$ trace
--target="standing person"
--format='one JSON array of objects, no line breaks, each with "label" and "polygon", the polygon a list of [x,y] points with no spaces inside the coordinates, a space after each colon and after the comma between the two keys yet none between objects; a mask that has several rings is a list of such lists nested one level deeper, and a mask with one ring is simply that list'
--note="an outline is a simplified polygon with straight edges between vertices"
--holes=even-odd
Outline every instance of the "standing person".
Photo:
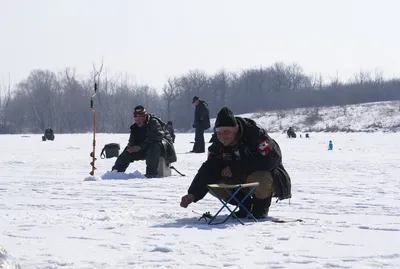
[{"label": "standing person", "polygon": [[289,127],[288,131],[287,129],[287,136],[290,138],[296,138],[296,136],[297,136],[292,127]]},{"label": "standing person", "polygon": [[192,152],[197,153],[201,153],[205,152],[205,148],[204,131],[210,128],[210,122],[209,111],[207,102],[201,99],[197,96],[194,96],[193,99],[192,104],[195,104],[195,107],[194,122],[192,126],[195,128],[195,141]]},{"label": "standing person", "polygon": [[328,146],[328,150],[333,150],[333,143],[330,139]]}]

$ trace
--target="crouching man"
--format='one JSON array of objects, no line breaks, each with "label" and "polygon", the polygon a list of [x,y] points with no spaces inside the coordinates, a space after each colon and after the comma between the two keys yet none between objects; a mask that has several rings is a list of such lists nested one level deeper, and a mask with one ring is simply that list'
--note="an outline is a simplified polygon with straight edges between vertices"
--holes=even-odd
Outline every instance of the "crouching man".
[{"label": "crouching man", "polygon": [[55,137],[52,128],[48,127],[45,131],[44,136],[42,136],[42,140],[45,141],[47,138],[47,140],[51,140],[53,141]]},{"label": "crouching man", "polygon": [[147,112],[144,107],[139,105],[135,107],[133,115],[135,122],[130,128],[130,133],[129,142],[127,146],[124,150],[118,157],[112,169],[118,172],[125,172],[129,165],[131,163],[138,160],[146,160],[146,172],[145,176],[148,178],[153,178],[158,176],[158,165],[160,157],[164,157],[167,164],[174,163],[177,159],[171,136],[166,129],[166,124],[160,119],[154,115]]},{"label": "crouching man", "polygon": [[[257,126],[253,120],[247,118],[235,117],[229,109],[225,107],[218,113],[215,124],[217,139],[209,148],[209,155],[207,161],[203,163],[193,180],[188,190],[188,194],[182,197],[180,205],[185,208],[193,202],[196,202],[204,198],[208,191],[207,185],[219,183],[230,184],[238,184],[258,182],[259,186],[255,190],[252,196],[246,199],[244,206],[258,219],[267,217],[272,197],[277,197],[281,200],[291,198],[291,181],[288,174],[283,167],[281,151],[279,145],[269,136],[265,130]],[[214,189],[222,199],[227,200],[228,196],[223,189]],[[246,211],[241,208],[235,214],[240,218],[247,217]],[[245,193],[240,192],[237,197],[240,199],[244,198]],[[235,205],[236,201],[230,201]]]}]

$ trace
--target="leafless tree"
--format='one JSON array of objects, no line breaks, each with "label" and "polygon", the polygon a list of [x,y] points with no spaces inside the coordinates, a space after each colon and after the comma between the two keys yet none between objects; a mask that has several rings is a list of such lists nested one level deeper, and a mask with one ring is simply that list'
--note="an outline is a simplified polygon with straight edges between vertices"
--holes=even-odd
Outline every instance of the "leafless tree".
[{"label": "leafless tree", "polygon": [[9,107],[11,99],[11,87],[10,76],[9,74],[8,85],[6,86],[0,85],[0,133],[5,133],[10,132],[10,128],[8,122]]},{"label": "leafless tree", "polygon": [[178,83],[179,83],[178,79],[174,78],[169,78],[167,82],[168,83],[163,86],[163,96],[167,103],[167,109],[166,107],[167,113],[167,119],[169,120],[173,119],[171,117],[171,106],[173,101],[177,98],[179,93],[178,88],[179,90]]},{"label": "leafless tree", "polygon": [[[324,82],[322,74],[309,76],[305,75],[302,68],[296,64],[276,63],[268,67],[251,68],[237,72],[226,73],[225,69],[209,75],[199,70],[193,70],[181,76],[169,79],[159,93],[149,85],[138,85],[127,76],[110,77],[105,70],[98,81],[99,89],[95,99],[95,106],[97,114],[97,126],[99,132],[127,132],[132,122],[132,112],[135,105],[144,105],[152,113],[156,114],[165,120],[173,120],[175,127],[185,129],[190,128],[193,118],[194,109],[192,99],[195,94],[209,103],[210,116],[215,117],[221,106],[228,106],[236,113],[244,113],[257,111],[291,109],[302,107],[311,107],[309,121],[320,120],[318,107],[337,105],[343,107],[343,114],[347,115],[348,105],[357,103],[400,99],[400,78],[385,80],[382,72],[376,70],[374,74],[363,70],[354,75],[353,79],[347,82],[342,82],[338,74]],[[48,70],[33,70],[27,78],[17,83],[14,91],[10,91],[10,84],[7,89],[2,85],[0,92],[0,132],[42,132],[45,127],[51,126],[58,132],[87,132],[91,131],[92,114],[87,104],[93,92],[93,79],[94,73],[87,77],[78,77],[74,68],[68,68],[56,75]]]},{"label": "leafless tree", "polygon": [[364,84],[371,81],[371,73],[367,71],[363,70],[358,71],[360,72],[354,74],[353,82],[361,87],[363,87]]}]

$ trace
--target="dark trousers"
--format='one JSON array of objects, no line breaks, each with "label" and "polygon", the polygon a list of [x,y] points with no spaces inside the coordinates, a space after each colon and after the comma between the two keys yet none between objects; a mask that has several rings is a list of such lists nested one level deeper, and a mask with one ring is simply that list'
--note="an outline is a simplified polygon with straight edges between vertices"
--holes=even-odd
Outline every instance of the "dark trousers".
[{"label": "dark trousers", "polygon": [[52,133],[45,133],[44,137],[48,140],[54,140],[54,134]]},{"label": "dark trousers", "polygon": [[195,142],[193,148],[193,152],[195,152],[200,153],[205,152],[205,146],[204,133],[204,129],[202,128],[196,128],[195,131]]},{"label": "dark trousers", "polygon": [[161,146],[159,143],[155,143],[151,145],[146,150],[142,150],[138,152],[129,153],[126,147],[124,150],[118,157],[112,169],[112,170],[116,170],[119,172],[125,172],[128,167],[132,162],[140,160],[146,160],[146,175],[155,175],[157,174],[159,159],[161,155]]}]

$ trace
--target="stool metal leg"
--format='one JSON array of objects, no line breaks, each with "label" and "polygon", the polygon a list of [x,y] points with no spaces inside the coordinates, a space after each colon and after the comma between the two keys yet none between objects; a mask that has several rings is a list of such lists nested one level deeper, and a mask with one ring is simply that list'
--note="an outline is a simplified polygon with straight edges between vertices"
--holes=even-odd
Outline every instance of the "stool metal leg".
[{"label": "stool metal leg", "polygon": [[227,205],[231,200],[235,200],[238,201],[236,197],[235,197],[236,195],[242,188],[240,185],[233,193],[228,190],[229,189],[224,188],[224,190],[228,193],[229,197],[225,203],[225,207],[230,211],[230,214],[221,222],[216,224],[221,224],[226,222],[230,217],[234,217],[235,218],[243,225],[245,224],[238,218],[234,212],[238,207],[240,204],[236,206],[232,211]]},{"label": "stool metal leg", "polygon": [[[212,194],[219,199],[222,204],[222,206],[219,210],[211,219],[208,223],[210,226],[212,223],[223,209],[226,208],[230,211],[230,215],[223,221],[218,223],[213,223],[213,225],[225,223],[230,216],[233,215],[234,215],[239,222],[244,225],[244,223],[238,218],[234,214],[234,213],[227,205],[234,197],[239,191],[240,191],[241,187],[237,188],[234,193],[225,201],[223,200],[210,188],[209,189]],[[225,189],[229,194],[231,193]]]},{"label": "stool metal leg", "polygon": [[[222,206],[216,214],[212,217],[208,223],[209,225],[213,224],[213,225],[225,223],[231,216],[235,218],[243,225],[244,225],[243,221],[239,218],[238,218],[234,212],[235,210],[241,206],[247,213],[255,222],[258,222],[256,218],[254,216],[243,204],[246,199],[251,195],[257,186],[250,187],[247,193],[244,198],[240,200],[236,198],[236,194],[242,189],[244,189],[240,185],[233,193],[227,189],[225,187],[224,190],[228,193],[229,197],[226,201],[222,200],[212,189],[213,188],[209,188],[209,190],[213,195],[219,199],[222,204]],[[216,223],[212,223],[224,208],[227,208],[230,212],[230,213],[222,222]],[[232,210],[227,206],[228,204],[231,200],[235,200],[237,204],[235,208]]]},{"label": "stool metal leg", "polygon": [[248,213],[248,217],[249,215],[255,222],[259,222],[258,221],[254,216],[243,204],[244,202],[247,198],[247,197],[251,195],[257,186],[253,186],[255,187],[250,187],[248,192],[246,196],[239,202],[238,202],[236,197],[234,197],[237,202],[241,204],[243,209]]},{"label": "stool metal leg", "polygon": [[235,195],[233,198],[238,204],[233,211],[234,211],[240,206],[244,209],[251,218],[256,222],[258,222],[256,218],[253,215],[243,204],[246,199],[251,195],[257,186],[253,186],[255,187],[249,187],[249,189],[247,193],[243,199],[239,201]]}]

